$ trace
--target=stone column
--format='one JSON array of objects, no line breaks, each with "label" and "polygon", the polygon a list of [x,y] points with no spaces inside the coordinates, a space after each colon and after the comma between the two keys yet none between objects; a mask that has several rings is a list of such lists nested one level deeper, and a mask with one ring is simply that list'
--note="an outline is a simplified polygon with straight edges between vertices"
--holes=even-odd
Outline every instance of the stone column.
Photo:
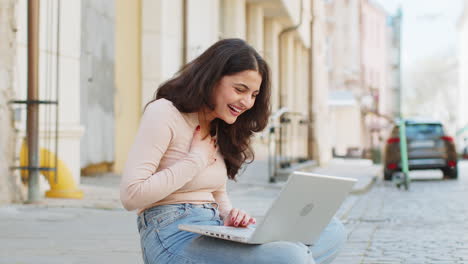
[{"label": "stone column", "polygon": [[246,39],[246,0],[221,0],[221,38],[239,38]]},{"label": "stone column", "polygon": [[[44,59],[49,52],[59,56],[59,112],[59,143],[58,157],[68,166],[71,171],[76,183],[80,184],[80,141],[85,128],[81,126],[80,115],[80,73],[81,35],[81,3],[73,1],[60,5],[60,35],[60,50],[55,49],[49,50],[45,48],[41,48],[41,55]],[[42,11],[45,10],[41,7],[41,35],[45,36],[46,18],[56,14],[47,14]],[[42,67],[40,78],[45,78],[45,72],[46,68]],[[42,92],[46,88],[45,79],[41,82]]]},{"label": "stone column", "polygon": [[271,71],[271,99],[272,111],[275,112],[279,107],[279,77],[280,73],[279,56],[279,45],[278,36],[281,30],[281,26],[275,19],[269,18],[265,18],[264,41],[264,57],[268,63],[270,67]]},{"label": "stone column", "polygon": [[[289,32],[283,35],[280,41],[282,42],[281,49],[281,65],[280,65],[282,77],[281,78],[280,89],[280,93],[281,107],[287,107],[292,112],[294,108],[292,101],[294,98],[294,68],[294,33]],[[286,124],[288,125],[283,126],[282,149],[282,155],[290,157],[292,154],[292,147],[291,143],[293,142],[291,124]]]},{"label": "stone column", "polygon": [[[302,75],[301,81],[303,82],[303,92],[301,96],[302,100],[302,111],[305,115],[304,119],[310,122],[310,115],[309,110],[311,106],[309,104],[309,97],[311,92],[309,84],[310,72],[309,74],[310,67],[309,63],[310,55],[310,49],[303,46],[301,50],[302,54],[302,64],[301,62],[302,67],[301,71]],[[301,126],[301,130],[300,135],[303,140],[303,144],[301,146],[301,152],[304,157],[308,158],[308,149],[307,145],[310,139],[308,134],[308,130],[310,126],[310,123]]]},{"label": "stone column", "polygon": [[264,37],[264,24],[263,9],[260,5],[256,4],[247,4],[247,40],[263,57],[264,51],[263,39]]},{"label": "stone column", "polygon": [[197,57],[213,44],[221,38],[219,31],[219,5],[218,1],[212,0],[188,0],[187,21],[187,55],[189,61]]},{"label": "stone column", "polygon": [[[303,87],[302,76],[301,72],[303,65],[302,66],[301,52],[302,48],[301,41],[296,38],[293,43],[293,61],[294,63],[292,76],[293,80],[292,81],[293,85],[289,90],[290,95],[288,105],[290,106],[290,110],[297,113],[302,113],[302,105],[304,100],[306,100],[302,93],[305,87]],[[300,153],[299,149],[303,139],[299,136],[299,123],[300,117],[295,114],[292,118],[292,133],[291,137],[292,141],[292,148],[291,152],[293,157],[297,157]]]},{"label": "stone column", "polygon": [[312,147],[315,159],[319,165],[324,165],[328,163],[332,156],[331,150],[329,124],[328,91],[328,81],[326,65],[325,33],[326,27],[325,9],[321,0],[314,0],[314,10],[312,11],[315,17],[312,29],[312,41],[311,45],[312,53],[312,72],[310,73],[313,78],[312,90],[313,96],[312,104],[313,110],[313,134]]},{"label": "stone column", "polygon": [[154,93],[159,85],[171,77],[179,70],[182,65],[182,51],[183,47],[182,38],[183,23],[182,12],[182,1],[164,0],[158,1],[146,0],[142,0],[141,13],[141,51],[142,83],[141,97],[142,107],[153,98]]}]

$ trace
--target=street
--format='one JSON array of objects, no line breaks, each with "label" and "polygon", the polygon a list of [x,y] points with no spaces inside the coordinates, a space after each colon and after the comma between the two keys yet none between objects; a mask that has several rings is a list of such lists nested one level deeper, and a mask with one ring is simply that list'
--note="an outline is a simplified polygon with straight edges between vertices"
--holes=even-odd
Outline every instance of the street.
[{"label": "street", "polygon": [[468,200],[468,162],[459,162],[460,175],[458,180],[441,180],[439,172],[432,171],[415,173],[418,179],[412,182],[409,191],[398,189],[391,183],[379,180],[369,192],[361,196],[344,220],[350,233],[348,243],[334,263],[352,264],[359,263],[468,263],[468,208],[466,204]]},{"label": "street", "polygon": [[[347,199],[337,214],[345,224],[349,232],[349,240],[333,264],[382,263],[468,263],[468,207],[464,206],[468,197],[468,162],[459,162],[460,176],[458,180],[440,180],[441,173],[432,171],[413,172],[410,177],[418,179],[411,183],[409,191],[398,189],[390,182],[385,182],[379,177],[374,184],[355,191]],[[26,205],[16,204],[0,207],[0,264],[23,263],[31,264],[44,263],[142,263],[138,235],[135,222],[135,213],[123,210],[118,199],[118,180],[114,176],[110,178],[88,178],[82,186],[89,200],[77,201],[50,199],[39,205]],[[245,209],[258,217],[262,216],[281,188],[281,184],[259,184],[259,178],[249,184],[247,177],[237,184],[233,184],[230,192],[234,205]],[[351,161],[339,160],[333,162],[330,168],[318,168],[316,172],[341,176],[347,174],[353,177],[380,172],[380,168],[366,161]],[[363,182],[366,177],[360,176]]]}]

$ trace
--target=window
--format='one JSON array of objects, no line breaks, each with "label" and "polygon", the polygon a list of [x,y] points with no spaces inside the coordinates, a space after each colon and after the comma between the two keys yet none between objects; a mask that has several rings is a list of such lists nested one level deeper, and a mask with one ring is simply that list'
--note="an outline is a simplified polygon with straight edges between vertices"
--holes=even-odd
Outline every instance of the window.
[{"label": "window", "polygon": [[415,124],[413,125],[408,125],[406,128],[407,137],[410,138],[428,138],[436,136],[443,136],[443,129],[441,125],[437,124]]}]

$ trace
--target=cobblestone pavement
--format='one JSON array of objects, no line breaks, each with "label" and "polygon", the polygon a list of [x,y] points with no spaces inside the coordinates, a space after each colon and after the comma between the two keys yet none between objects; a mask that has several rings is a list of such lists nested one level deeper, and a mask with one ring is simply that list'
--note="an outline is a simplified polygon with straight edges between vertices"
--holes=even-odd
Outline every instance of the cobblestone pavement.
[{"label": "cobblestone pavement", "polygon": [[411,172],[411,179],[416,178],[411,183],[409,192],[398,188],[390,182],[384,182],[379,179],[371,191],[360,196],[344,220],[349,232],[349,241],[338,257],[333,263],[344,263],[348,264],[361,263],[443,263],[451,264],[458,263],[468,263],[468,162],[459,162],[459,169],[460,175],[458,180],[441,180],[441,173],[434,171]]}]

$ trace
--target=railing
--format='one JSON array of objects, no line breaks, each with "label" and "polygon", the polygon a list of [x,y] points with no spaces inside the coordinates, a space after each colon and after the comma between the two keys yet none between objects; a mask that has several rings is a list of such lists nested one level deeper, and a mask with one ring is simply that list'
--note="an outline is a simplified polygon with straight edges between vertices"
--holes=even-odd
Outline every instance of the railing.
[{"label": "railing", "polygon": [[307,116],[299,112],[292,112],[286,107],[282,107],[270,116],[270,121],[268,127],[261,133],[261,138],[267,139],[268,151],[268,173],[270,182],[275,182],[278,175],[278,170],[290,167],[294,160],[302,161],[303,157],[296,157],[293,155],[286,155],[284,152],[284,132],[287,127],[295,124],[292,120],[291,116],[299,117],[299,120],[296,125],[307,125],[307,129],[310,124]]}]

